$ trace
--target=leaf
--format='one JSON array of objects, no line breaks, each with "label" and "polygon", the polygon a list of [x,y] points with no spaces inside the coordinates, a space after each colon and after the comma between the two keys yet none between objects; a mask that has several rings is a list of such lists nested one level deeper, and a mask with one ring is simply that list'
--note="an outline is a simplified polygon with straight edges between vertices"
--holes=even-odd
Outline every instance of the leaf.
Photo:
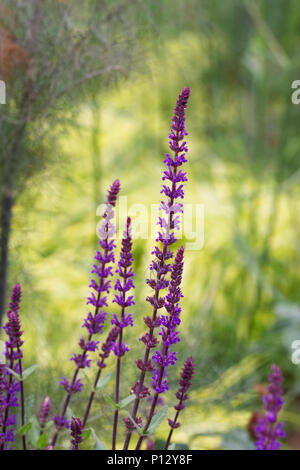
[{"label": "leaf", "polygon": [[119,407],[119,405],[115,403],[112,399],[112,398],[107,395],[105,395],[104,398],[104,400],[115,408],[118,409]]},{"label": "leaf", "polygon": [[46,423],[45,428],[47,430],[53,426],[54,426],[54,422],[51,420],[50,420]]},{"label": "leaf", "polygon": [[98,381],[97,387],[96,385],[96,390],[99,390],[105,387],[110,380],[112,376],[112,372],[110,372],[106,374]]},{"label": "leaf", "polygon": [[135,394],[132,394],[130,395],[122,400],[121,400],[119,404],[119,408],[122,409],[126,407],[127,405],[131,403],[135,400],[136,396]]},{"label": "leaf", "polygon": [[250,438],[248,432],[243,429],[237,428],[235,428],[230,431],[224,435],[223,439],[222,448],[226,450],[254,450],[254,444],[252,440]]},{"label": "leaf", "polygon": [[66,416],[68,420],[71,420],[73,416],[75,416],[71,408],[71,407],[68,406],[67,410],[66,411]]},{"label": "leaf", "polygon": [[12,369],[11,369],[8,367],[6,367],[6,369],[10,374],[14,376],[20,381],[22,381],[22,380],[21,376]]},{"label": "leaf", "polygon": [[176,443],[171,443],[173,444],[170,444],[167,450],[175,450],[176,448]]},{"label": "leaf", "polygon": [[95,444],[94,445],[93,450],[108,450],[101,440],[98,437],[95,432],[93,428],[91,428],[91,431],[95,440]]},{"label": "leaf", "polygon": [[36,364],[35,364],[24,370],[22,375],[23,379],[24,380],[25,380],[40,366]]},{"label": "leaf", "polygon": [[21,427],[18,431],[19,434],[23,435],[27,434],[27,432],[31,429],[32,425],[32,422],[28,422],[28,423]]},{"label": "leaf", "polygon": [[92,382],[86,373],[84,371],[84,375],[88,384],[91,389],[93,388],[93,384]]},{"label": "leaf", "polygon": [[83,442],[87,440],[90,436],[92,432],[93,431],[89,428],[90,429],[85,429],[82,434],[82,440]]},{"label": "leaf", "polygon": [[30,394],[25,400],[25,422],[29,422],[32,414],[32,410],[35,399],[34,395],[32,394]]},{"label": "leaf", "polygon": [[46,433],[42,433],[44,434],[41,434],[36,442],[36,447],[39,449],[45,449],[47,447],[48,443],[48,438]]},{"label": "leaf", "polygon": [[32,426],[28,434],[28,438],[31,444],[35,447],[38,439],[39,439],[40,430],[40,426],[38,421],[35,415],[33,415],[30,420],[30,421],[32,424]]},{"label": "leaf", "polygon": [[168,406],[166,405],[165,405],[153,416],[150,424],[146,433],[150,435],[154,433],[161,423],[165,418],[167,414],[168,410]]}]

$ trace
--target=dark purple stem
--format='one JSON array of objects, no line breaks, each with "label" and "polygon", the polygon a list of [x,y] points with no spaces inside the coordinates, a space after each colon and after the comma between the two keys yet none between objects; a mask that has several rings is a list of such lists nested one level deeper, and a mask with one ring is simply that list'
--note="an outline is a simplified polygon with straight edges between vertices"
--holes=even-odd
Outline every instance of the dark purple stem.
[{"label": "dark purple stem", "polygon": [[[6,423],[8,418],[9,410],[9,406],[8,404],[10,400],[11,396],[10,392],[9,392],[12,382],[12,376],[10,373],[9,377],[7,397],[7,405],[5,410],[3,426],[2,427],[2,433],[5,434],[6,430]],[[11,358],[9,366],[9,368],[13,370],[14,366],[14,362],[12,358],[12,348],[10,348],[11,350]],[[4,449],[5,442],[3,442],[0,447],[0,451]]]},{"label": "dark purple stem", "polygon": [[[25,407],[24,392],[23,375],[22,362],[21,357],[18,362],[19,366],[19,372],[21,379],[20,388],[21,408],[21,420],[22,428],[25,424]],[[27,450],[26,441],[26,436],[24,433],[22,436],[22,440],[23,450]],[[20,355],[20,348],[18,348],[18,352]]]},{"label": "dark purple stem", "polygon": [[[168,450],[173,433],[178,420],[179,414],[181,410],[177,410],[176,415],[175,413],[174,423],[174,427],[171,427],[167,440],[165,446],[164,450]],[[181,405],[182,403],[182,397],[180,403]],[[182,392],[182,396],[183,398],[183,394]]]},{"label": "dark purple stem", "polygon": [[[119,390],[120,392],[120,382],[121,362],[121,358],[122,357],[118,356],[117,361],[116,373],[115,392],[115,403],[117,404],[119,403],[120,395]],[[114,415],[113,433],[112,436],[112,450],[115,450],[116,444],[117,433],[118,421],[119,410],[117,409],[116,408]],[[123,332],[121,328],[119,339],[119,347],[121,350],[123,336]]]}]

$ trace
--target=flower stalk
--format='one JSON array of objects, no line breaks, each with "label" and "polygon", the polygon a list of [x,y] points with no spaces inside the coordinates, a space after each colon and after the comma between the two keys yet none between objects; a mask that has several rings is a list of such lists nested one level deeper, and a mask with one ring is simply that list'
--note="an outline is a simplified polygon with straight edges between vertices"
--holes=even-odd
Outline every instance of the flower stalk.
[{"label": "flower stalk", "polygon": [[[25,423],[25,409],[24,392],[22,376],[22,363],[23,353],[21,348],[23,344],[21,327],[19,317],[19,312],[21,296],[21,288],[19,284],[15,284],[12,290],[7,316],[8,320],[5,326],[3,327],[8,337],[8,341],[6,341],[6,350],[5,354],[9,364],[9,368],[19,374],[21,382],[14,378],[11,373],[6,374],[5,383],[6,383],[5,404],[2,422],[1,443],[0,450],[6,449],[6,444],[14,441],[14,434],[13,427],[16,423],[16,416],[14,413],[10,414],[10,408],[21,407],[21,423],[23,427]],[[26,436],[22,434],[22,442],[23,450],[27,450],[26,440]],[[20,392],[20,404],[17,396]]]},{"label": "flower stalk", "polygon": [[[183,247],[180,247],[176,255],[172,269],[171,277],[171,281],[169,285],[169,292],[166,297],[165,308],[169,314],[169,316],[161,316],[161,320],[162,326],[159,334],[162,336],[162,352],[158,351],[151,357],[158,365],[153,377],[152,386],[155,390],[155,394],[153,398],[151,408],[143,432],[146,433],[154,416],[157,403],[160,394],[166,392],[168,389],[167,380],[165,377],[166,368],[170,365],[174,365],[177,359],[175,351],[170,352],[170,347],[180,341],[176,328],[181,322],[180,317],[181,309],[179,305],[179,301],[183,297],[180,286],[181,285],[183,268],[183,257],[184,251]],[[136,450],[139,450],[144,439],[145,439],[145,435],[141,435],[136,446]]]},{"label": "flower stalk", "polygon": [[65,417],[68,406],[72,395],[81,391],[83,385],[78,376],[80,370],[90,366],[91,360],[88,356],[88,351],[97,351],[99,342],[93,340],[94,335],[101,333],[106,319],[106,314],[102,308],[107,305],[107,296],[102,295],[104,292],[109,293],[111,285],[111,281],[107,279],[112,275],[112,267],[109,265],[114,263],[114,251],[115,245],[113,237],[116,231],[113,223],[111,222],[114,216],[114,209],[120,188],[120,183],[117,179],[112,185],[109,190],[105,206],[105,210],[102,223],[99,230],[100,239],[99,243],[101,250],[96,252],[95,259],[98,263],[93,266],[92,274],[96,274],[99,279],[98,283],[92,278],[90,286],[92,290],[91,294],[88,298],[87,304],[91,304],[94,308],[94,315],[90,311],[82,326],[88,330],[88,338],[86,342],[82,336],[78,344],[82,350],[82,354],[74,354],[71,360],[75,362],[76,367],[70,384],[64,376],[60,384],[65,388],[66,395],[60,417],[55,415],[54,420],[56,426],[56,430],[52,439],[51,445],[54,449],[61,428],[66,425],[68,428],[68,423]]},{"label": "flower stalk", "polygon": [[79,450],[79,445],[82,441],[82,437],[83,429],[82,424],[79,418],[76,418],[72,417],[71,424],[70,429],[71,427],[71,438],[72,436],[71,442],[72,446],[72,450]]},{"label": "flower stalk", "polygon": [[[115,388],[115,403],[119,405],[120,397],[120,386],[121,364],[121,359],[129,349],[123,341],[123,329],[130,325],[132,327],[133,325],[132,314],[126,314],[126,309],[131,306],[134,305],[133,296],[128,294],[134,287],[132,279],[134,275],[132,268],[133,259],[132,252],[131,219],[127,218],[126,228],[123,235],[120,258],[116,272],[119,276],[115,285],[115,289],[116,293],[113,302],[119,305],[121,311],[120,320],[115,314],[111,322],[120,329],[118,340],[118,342],[114,344],[113,350],[117,358]],[[112,450],[115,450],[116,445],[119,411],[117,407],[114,414],[114,420],[112,438]]]},{"label": "flower stalk", "polygon": [[[162,245],[162,250],[157,245],[153,252],[155,259],[150,266],[150,270],[156,274],[156,279],[148,279],[147,283],[154,291],[154,295],[147,298],[147,300],[152,306],[152,317],[147,317],[143,320],[150,331],[139,340],[144,342],[146,348],[143,360],[139,359],[136,363],[140,371],[140,376],[138,381],[135,386],[136,390],[136,399],[134,403],[131,416],[132,420],[136,422],[140,399],[150,394],[145,388],[144,384],[146,372],[154,370],[153,364],[149,359],[150,353],[152,348],[157,346],[159,342],[154,333],[155,328],[160,327],[161,321],[157,311],[164,306],[165,300],[160,294],[161,290],[167,288],[169,284],[167,277],[171,269],[171,264],[167,262],[173,257],[173,252],[168,248],[177,241],[175,237],[175,230],[180,229],[180,217],[178,214],[182,213],[182,209],[183,205],[175,200],[184,198],[183,183],[187,181],[186,173],[179,169],[187,160],[186,157],[188,150],[184,139],[187,134],[185,128],[185,112],[190,94],[190,88],[184,88],[178,98],[174,112],[169,139],[169,147],[173,154],[173,158],[167,153],[165,161],[167,168],[163,175],[163,181],[168,181],[170,184],[163,184],[161,192],[165,195],[167,201],[162,201],[160,208],[163,214],[159,219],[158,223],[160,228],[156,242]],[[132,433],[132,430],[127,430],[124,446],[124,450],[128,449]]]},{"label": "flower stalk", "polygon": [[285,433],[283,429],[283,423],[279,422],[276,424],[279,412],[283,405],[284,401],[282,397],[283,395],[283,390],[281,386],[283,378],[280,368],[273,363],[271,373],[269,376],[269,384],[266,395],[263,398],[265,412],[265,416],[259,420],[259,423],[255,430],[258,439],[256,442],[256,446],[257,450],[277,450],[280,448],[281,444],[278,439],[284,437]]},{"label": "flower stalk", "polygon": [[181,426],[179,421],[178,423],[178,418],[180,413],[185,407],[184,403],[189,397],[187,393],[190,388],[192,384],[192,378],[194,374],[194,362],[192,357],[190,357],[186,360],[180,375],[181,375],[179,382],[180,387],[176,394],[176,398],[178,399],[178,403],[175,406],[176,413],[173,420],[169,419],[168,422],[171,429],[170,430],[165,446],[165,450],[168,450],[174,430]]}]

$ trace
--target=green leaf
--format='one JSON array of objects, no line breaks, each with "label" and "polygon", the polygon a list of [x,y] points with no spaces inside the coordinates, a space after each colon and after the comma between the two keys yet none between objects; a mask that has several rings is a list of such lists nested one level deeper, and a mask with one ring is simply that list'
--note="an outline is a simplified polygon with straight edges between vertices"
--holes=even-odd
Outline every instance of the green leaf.
[{"label": "green leaf", "polygon": [[27,432],[31,429],[32,425],[32,422],[30,422],[21,427],[18,431],[19,434],[23,435],[27,434]]},{"label": "green leaf", "polygon": [[112,376],[112,372],[110,372],[106,374],[98,381],[97,387],[96,385],[96,390],[99,390],[105,387],[110,380]]},{"label": "green leaf", "polygon": [[10,367],[6,367],[6,370],[11,374],[16,377],[19,381],[22,381],[22,379],[19,374],[14,371],[15,370],[8,368]]},{"label": "green leaf", "polygon": [[71,408],[70,409],[69,405],[66,411],[66,416],[68,420],[71,420],[73,416],[74,417],[75,416]]},{"label": "green leaf", "polygon": [[92,431],[89,427],[89,429],[85,429],[82,434],[82,438],[83,442],[86,441],[91,435]]},{"label": "green leaf", "polygon": [[95,444],[94,445],[93,450],[107,450],[106,446],[103,443],[98,437],[95,432],[93,428],[91,428],[92,433],[95,440]]},{"label": "green leaf", "polygon": [[119,405],[115,403],[112,399],[112,398],[107,395],[105,395],[104,398],[104,400],[115,408],[118,409],[119,407]]},{"label": "green leaf", "polygon": [[235,428],[226,433],[225,432],[223,439],[222,448],[226,450],[254,450],[254,444],[246,430],[239,428]]},{"label": "green leaf", "polygon": [[35,364],[24,370],[22,375],[23,379],[24,380],[25,380],[40,366],[36,364]]},{"label": "green leaf", "polygon": [[135,427],[137,431],[140,435],[143,435],[142,430],[136,423],[133,419],[128,411],[126,411],[126,413],[129,418]]},{"label": "green leaf", "polygon": [[50,429],[53,425],[54,427],[54,422],[51,420],[50,420],[46,423],[45,428],[46,430]]},{"label": "green leaf", "polygon": [[84,375],[88,384],[90,388],[93,388],[93,384],[92,382],[86,373],[84,371]]},{"label": "green leaf", "polygon": [[149,434],[150,435],[154,433],[161,423],[165,418],[167,414],[168,410],[168,407],[169,406],[165,405],[153,416],[151,422],[149,426],[146,434],[148,435]]},{"label": "green leaf", "polygon": [[30,394],[25,400],[25,422],[27,422],[31,421],[32,409],[34,404],[35,398],[33,394]]},{"label": "green leaf", "polygon": [[176,445],[177,444],[173,443],[171,444],[170,444],[167,450],[175,450],[176,449]]},{"label": "green leaf", "polygon": [[40,426],[38,420],[34,414],[30,419],[30,421],[32,424],[32,426],[28,434],[28,438],[31,444],[35,447],[38,439],[39,439],[40,430]]},{"label": "green leaf", "polygon": [[121,400],[119,404],[119,408],[122,409],[127,406],[127,405],[131,403],[136,399],[136,395],[134,394],[132,394],[130,395],[122,400]]},{"label": "green leaf", "polygon": [[36,442],[36,447],[39,449],[45,449],[47,447],[48,443],[48,438],[46,433],[41,434]]}]

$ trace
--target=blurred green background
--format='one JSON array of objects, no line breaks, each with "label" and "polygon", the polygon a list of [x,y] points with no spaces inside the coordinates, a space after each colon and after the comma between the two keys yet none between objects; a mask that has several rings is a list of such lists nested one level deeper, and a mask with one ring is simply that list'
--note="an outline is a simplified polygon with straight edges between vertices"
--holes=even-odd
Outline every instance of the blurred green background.
[{"label": "blurred green background", "polygon": [[[173,109],[179,92],[186,85],[192,89],[186,120],[189,147],[188,178],[185,202],[205,204],[205,240],[202,250],[187,251],[185,257],[182,339],[178,347],[180,359],[169,375],[171,387],[164,400],[172,406],[180,368],[185,358],[192,354],[196,363],[196,373],[189,405],[182,415],[182,426],[174,435],[176,443],[196,449],[253,447],[246,428],[252,412],[263,407],[255,385],[266,382],[272,362],[276,363],[284,370],[286,403],[281,416],[288,432],[285,447],[299,449],[300,367],[291,362],[291,343],[300,337],[300,313],[299,124],[300,107],[291,103],[291,82],[300,78],[300,5],[298,0],[185,0],[163,0],[159,2],[142,0],[134,2],[112,2],[125,6],[128,30],[135,32],[135,46],[125,73],[97,88],[94,81],[86,85],[86,94],[76,102],[76,89],[70,102],[60,101],[60,113],[68,115],[68,106],[77,112],[62,128],[54,115],[55,145],[48,144],[52,162],[32,175],[18,197],[14,209],[10,242],[9,287],[19,281],[23,288],[22,318],[26,366],[37,363],[40,367],[26,384],[26,392],[35,396],[33,410],[37,411],[44,396],[49,393],[53,400],[53,411],[58,411],[63,398],[63,389],[58,385],[61,375],[70,375],[73,368],[69,358],[77,348],[81,322],[87,312],[86,303],[93,252],[96,247],[96,207],[102,202],[107,186],[118,177],[129,206],[137,201],[153,205],[159,201],[164,153],[168,150],[168,133]],[[137,341],[143,327],[142,319],[149,309],[145,299],[149,291],[144,281],[147,275],[153,241],[136,240],[134,247],[136,291],[135,326],[128,334],[129,352],[124,359],[122,397],[127,396],[136,376],[134,361],[144,349]],[[92,413],[92,424],[101,440],[108,445],[113,410],[105,402],[100,391]],[[75,415],[81,415],[88,392],[73,397],[71,408]],[[157,438],[162,440],[168,426],[161,425]],[[60,444],[68,446],[67,435],[63,435]],[[105,392],[113,394],[113,380]],[[113,370],[114,361],[111,357],[108,370]],[[81,1],[82,10],[90,2]],[[84,444],[92,446],[92,438]]]}]

